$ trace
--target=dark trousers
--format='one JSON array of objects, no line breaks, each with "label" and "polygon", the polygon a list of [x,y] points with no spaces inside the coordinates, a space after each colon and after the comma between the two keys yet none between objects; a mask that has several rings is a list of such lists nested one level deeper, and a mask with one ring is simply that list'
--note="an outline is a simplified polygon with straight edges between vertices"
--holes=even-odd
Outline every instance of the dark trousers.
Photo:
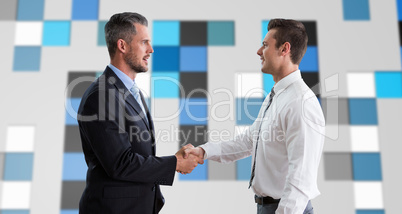
[{"label": "dark trousers", "polygon": [[[257,204],[257,214],[275,214],[275,212],[278,207],[278,203],[274,203],[272,204],[262,204],[264,205]],[[304,210],[303,214],[314,214],[313,208],[310,200],[307,205],[305,210]]]}]

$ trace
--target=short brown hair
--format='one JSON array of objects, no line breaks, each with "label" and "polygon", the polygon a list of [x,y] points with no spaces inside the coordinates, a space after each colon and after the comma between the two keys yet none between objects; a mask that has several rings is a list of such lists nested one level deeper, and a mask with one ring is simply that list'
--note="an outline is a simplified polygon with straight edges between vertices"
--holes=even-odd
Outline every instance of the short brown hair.
[{"label": "short brown hair", "polygon": [[277,31],[273,36],[276,40],[276,49],[286,42],[289,42],[291,45],[291,59],[293,63],[299,65],[307,49],[308,38],[305,27],[301,22],[295,20],[287,19],[271,19],[268,25],[268,31],[272,29],[276,29]]},{"label": "short brown hair", "polygon": [[117,47],[117,40],[122,39],[130,45],[132,39],[132,35],[136,35],[137,31],[134,25],[136,23],[146,26],[148,26],[148,22],[146,18],[140,14],[131,12],[126,12],[122,13],[114,14],[106,24],[104,29],[105,31],[105,38],[108,49],[109,54],[112,59],[115,54]]}]

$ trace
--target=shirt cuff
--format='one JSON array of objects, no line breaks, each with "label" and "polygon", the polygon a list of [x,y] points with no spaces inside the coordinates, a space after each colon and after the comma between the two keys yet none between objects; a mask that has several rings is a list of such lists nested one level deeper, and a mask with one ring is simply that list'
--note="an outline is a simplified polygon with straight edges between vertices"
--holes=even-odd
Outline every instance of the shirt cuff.
[{"label": "shirt cuff", "polygon": [[204,155],[204,159],[209,159],[215,157],[220,157],[221,151],[221,147],[220,143],[214,143],[208,142],[204,144],[199,146],[200,147],[205,151]]}]

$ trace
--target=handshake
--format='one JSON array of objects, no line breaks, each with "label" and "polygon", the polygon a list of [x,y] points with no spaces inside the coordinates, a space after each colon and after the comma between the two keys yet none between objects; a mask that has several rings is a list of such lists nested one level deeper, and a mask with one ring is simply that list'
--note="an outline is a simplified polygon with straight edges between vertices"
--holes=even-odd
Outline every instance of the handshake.
[{"label": "handshake", "polygon": [[176,171],[182,174],[186,174],[191,173],[194,168],[199,164],[203,164],[204,162],[204,158],[205,150],[200,147],[196,148],[192,145],[190,144],[186,144],[188,145],[183,146],[175,155],[177,159]]}]

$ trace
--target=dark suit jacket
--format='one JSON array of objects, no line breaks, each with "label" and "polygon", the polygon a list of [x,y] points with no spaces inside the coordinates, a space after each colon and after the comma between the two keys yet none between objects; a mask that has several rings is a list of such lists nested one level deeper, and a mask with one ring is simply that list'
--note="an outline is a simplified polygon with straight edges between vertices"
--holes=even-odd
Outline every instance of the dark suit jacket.
[{"label": "dark suit jacket", "polygon": [[155,142],[153,122],[141,93],[149,124],[146,120],[145,116],[136,100],[127,89],[123,83],[108,66],[103,74],[88,88],[84,94],[78,110],[78,120],[83,150],[88,168],[86,182],[86,187],[82,195],[79,206],[80,214],[98,214],[102,213],[125,214],[151,214],[158,213],[164,204],[164,199],[160,191],[159,185],[172,185],[174,178],[177,160],[175,156],[155,157]]}]

